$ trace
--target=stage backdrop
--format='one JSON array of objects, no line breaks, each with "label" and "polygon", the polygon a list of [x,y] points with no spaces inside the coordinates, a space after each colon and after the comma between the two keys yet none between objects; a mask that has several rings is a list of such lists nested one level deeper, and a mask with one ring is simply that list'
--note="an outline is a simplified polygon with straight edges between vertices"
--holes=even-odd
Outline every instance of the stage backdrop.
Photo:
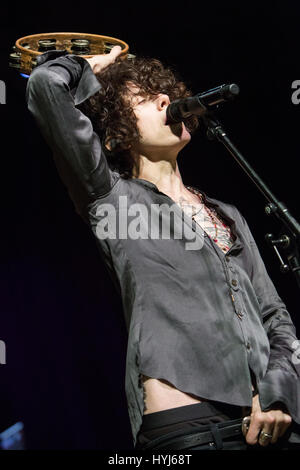
[{"label": "stage backdrop", "polygon": [[[24,6],[1,14],[0,50],[1,78],[7,91],[0,107],[1,125],[1,307],[0,339],[6,345],[6,364],[0,364],[0,431],[19,420],[24,423],[26,446],[30,449],[131,449],[132,441],[124,388],[126,349],[126,333],[121,303],[99,255],[92,235],[77,215],[58,176],[48,149],[26,107],[25,90],[27,81],[7,66],[10,50],[17,38],[31,34],[60,31],[86,32],[117,37],[127,42],[133,54],[158,58],[175,69],[195,94],[225,83],[238,83],[241,92],[236,100],[219,110],[219,115],[229,135],[256,171],[299,220],[299,183],[298,179],[299,139],[299,107],[296,99],[292,100],[293,82],[300,79],[298,61],[298,20],[300,9],[296,2],[250,2],[242,3],[229,1],[200,6],[195,12],[195,2],[184,2],[184,6],[151,4],[139,11],[130,6],[106,5],[104,9],[68,9],[62,6],[45,11],[42,5],[33,11]],[[275,254],[266,244],[263,236],[268,232],[278,233],[281,227],[277,221],[268,218],[264,212],[265,199],[221,144],[208,141],[201,128],[180,155],[178,160],[184,183],[197,186],[211,196],[236,205],[247,219],[269,272],[280,295],[286,303],[299,332],[299,291],[292,274],[281,275]]]}]

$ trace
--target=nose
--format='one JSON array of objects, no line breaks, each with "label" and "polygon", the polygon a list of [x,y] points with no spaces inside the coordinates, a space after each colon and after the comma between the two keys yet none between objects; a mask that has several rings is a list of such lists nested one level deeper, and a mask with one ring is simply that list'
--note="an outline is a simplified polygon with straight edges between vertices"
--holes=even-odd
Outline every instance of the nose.
[{"label": "nose", "polygon": [[164,109],[170,104],[170,100],[168,95],[164,94],[159,94],[157,100],[157,104],[158,108],[160,111]]}]

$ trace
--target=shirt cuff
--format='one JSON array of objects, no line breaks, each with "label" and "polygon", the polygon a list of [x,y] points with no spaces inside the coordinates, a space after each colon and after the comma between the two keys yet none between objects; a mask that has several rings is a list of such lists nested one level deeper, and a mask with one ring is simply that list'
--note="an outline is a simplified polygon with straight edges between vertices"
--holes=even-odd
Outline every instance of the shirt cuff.
[{"label": "shirt cuff", "polygon": [[269,369],[263,379],[259,381],[257,385],[260,404],[262,411],[267,411],[272,408],[272,405],[277,402],[283,403],[286,407],[293,420],[298,424],[300,424],[300,378],[292,375],[288,372],[282,369]]},{"label": "shirt cuff", "polygon": [[75,105],[79,105],[92,96],[101,89],[101,85],[92,70],[88,62],[82,57],[72,54],[70,54],[66,51],[61,51],[49,51],[38,56],[37,61],[37,66],[41,65],[47,62],[49,67],[62,67],[68,71],[70,75],[70,89],[75,101]]}]

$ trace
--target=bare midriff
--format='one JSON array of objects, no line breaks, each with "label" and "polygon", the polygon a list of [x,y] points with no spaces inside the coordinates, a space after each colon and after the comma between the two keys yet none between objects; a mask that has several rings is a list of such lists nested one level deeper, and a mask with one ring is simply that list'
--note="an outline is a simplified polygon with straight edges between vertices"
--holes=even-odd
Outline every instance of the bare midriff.
[{"label": "bare midriff", "polygon": [[[178,407],[199,403],[209,400],[180,391],[167,381],[163,379],[159,379],[151,378],[145,375],[141,375],[144,391],[144,415]],[[249,407],[242,407],[241,410],[242,416],[248,415],[249,411]],[[251,389],[254,390],[253,384]]]},{"label": "bare midriff", "polygon": [[157,379],[148,377],[143,375],[142,378],[144,389],[144,414],[147,414],[183,406],[202,402],[207,400],[188,394],[177,389],[170,383],[163,379]]}]

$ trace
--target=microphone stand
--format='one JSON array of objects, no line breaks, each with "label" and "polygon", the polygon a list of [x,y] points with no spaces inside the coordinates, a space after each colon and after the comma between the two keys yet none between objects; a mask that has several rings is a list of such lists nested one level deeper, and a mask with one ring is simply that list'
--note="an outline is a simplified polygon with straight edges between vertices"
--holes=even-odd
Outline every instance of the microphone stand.
[{"label": "microphone stand", "polygon": [[[280,270],[284,273],[291,271],[294,275],[299,288],[300,288],[300,270],[299,251],[300,225],[296,219],[290,214],[289,210],[284,203],[279,201],[259,176],[245,159],[241,153],[230,140],[221,124],[212,111],[207,109],[201,116],[205,127],[207,136],[209,140],[217,140],[221,142],[235,159],[241,167],[262,193],[268,202],[265,207],[265,211],[267,215],[275,216],[282,222],[282,228],[279,237],[275,238],[271,233],[266,234],[265,238],[271,248],[273,247],[280,262]],[[288,265],[282,259],[278,250],[278,247],[282,248],[285,252],[288,261]]]}]

